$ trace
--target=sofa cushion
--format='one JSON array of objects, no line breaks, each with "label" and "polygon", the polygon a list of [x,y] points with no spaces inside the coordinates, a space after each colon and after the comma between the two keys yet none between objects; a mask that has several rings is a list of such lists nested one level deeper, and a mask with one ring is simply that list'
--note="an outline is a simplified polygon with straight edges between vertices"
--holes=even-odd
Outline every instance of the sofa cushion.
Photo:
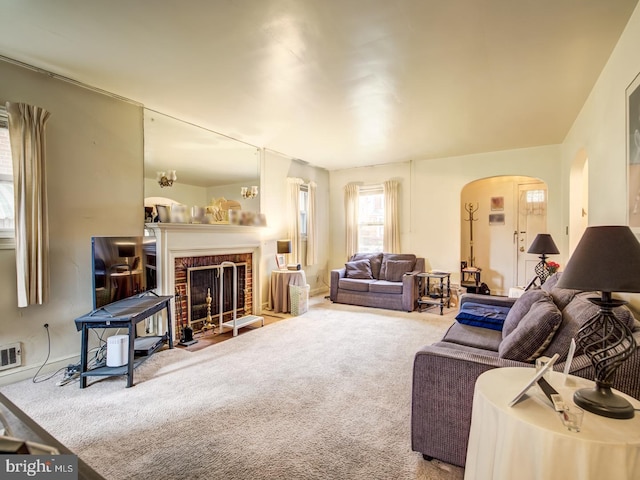
[{"label": "sofa cushion", "polygon": [[[391,282],[398,282],[402,281],[404,274],[412,271],[415,265],[415,260],[388,260],[385,264],[386,266],[384,279]],[[382,280],[382,275],[380,279]]]},{"label": "sofa cushion", "polygon": [[339,289],[361,292],[368,292],[370,286],[375,280],[360,279],[346,278],[341,278],[338,283]]},{"label": "sofa cushion", "polygon": [[364,260],[365,259],[369,260],[372,274],[373,278],[378,279],[380,278],[380,271],[382,263],[383,253],[356,253],[351,257],[350,261]]},{"label": "sofa cushion", "polygon": [[510,310],[510,307],[483,304],[472,302],[465,302],[461,307],[456,319],[459,323],[486,328],[502,332],[504,322]]},{"label": "sofa cushion", "polygon": [[488,351],[497,352],[502,339],[500,332],[490,329],[462,324],[455,321],[445,334],[441,342],[459,345],[463,345]]},{"label": "sofa cushion", "polygon": [[[567,356],[571,341],[577,335],[578,331],[588,320],[599,312],[599,308],[588,300],[589,297],[601,297],[597,292],[584,292],[576,295],[570,303],[565,308],[562,313],[562,325],[543,354],[546,356],[553,356],[556,352],[559,356],[558,362],[564,361]],[[632,331],[635,327],[635,320],[633,315],[626,305],[612,309],[617,318],[628,326]],[[581,353],[581,349],[578,347],[575,353],[577,355]]]},{"label": "sofa cushion", "polygon": [[369,287],[369,291],[373,293],[383,293],[398,294],[402,294],[403,290],[403,282],[391,282],[383,280],[378,280],[371,283]]},{"label": "sofa cushion", "polygon": [[345,274],[347,278],[366,279],[373,279],[370,261],[369,259],[362,259],[360,260],[350,261],[345,264]]},{"label": "sofa cushion", "polygon": [[555,274],[551,275],[541,287],[541,289],[550,294],[559,310],[562,311],[580,291],[571,289],[560,288],[556,286],[561,276],[562,272],[556,272]]},{"label": "sofa cushion", "polygon": [[546,350],[562,320],[562,314],[550,297],[544,297],[534,303],[527,314],[522,318],[515,329],[503,339],[499,347],[499,357],[524,362],[532,362]]},{"label": "sofa cushion", "polygon": [[400,254],[384,253],[382,257],[382,266],[381,264],[379,279],[384,279],[388,280],[386,275],[387,265],[389,261],[395,261],[404,260],[408,261],[413,262],[411,266],[408,271],[412,271],[415,265],[416,260],[416,256],[413,254]]},{"label": "sofa cushion", "polygon": [[532,305],[539,300],[548,297],[548,294],[544,291],[540,289],[531,289],[524,292],[515,302],[511,308],[505,320],[502,332],[503,339],[514,331],[521,320],[529,311]]}]

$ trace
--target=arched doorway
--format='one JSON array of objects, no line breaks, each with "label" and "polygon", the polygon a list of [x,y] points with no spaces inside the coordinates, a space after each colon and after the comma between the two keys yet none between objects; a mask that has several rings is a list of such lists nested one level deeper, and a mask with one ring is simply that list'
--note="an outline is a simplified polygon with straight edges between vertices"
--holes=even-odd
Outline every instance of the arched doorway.
[{"label": "arched doorway", "polygon": [[547,188],[546,183],[537,178],[522,176],[501,176],[476,180],[464,186],[461,192],[461,261],[481,269],[481,282],[486,283],[493,294],[506,295],[511,287],[518,285],[526,285],[534,274],[533,268],[539,261],[538,256],[527,253],[527,249],[537,234],[547,232]]}]

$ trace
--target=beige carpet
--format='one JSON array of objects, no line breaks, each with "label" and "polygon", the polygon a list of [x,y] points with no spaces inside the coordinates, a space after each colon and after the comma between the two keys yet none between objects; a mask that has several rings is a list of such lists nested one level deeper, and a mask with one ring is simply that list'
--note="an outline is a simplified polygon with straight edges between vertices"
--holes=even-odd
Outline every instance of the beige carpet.
[{"label": "beige carpet", "polygon": [[462,479],[464,470],[438,462],[427,462],[410,448],[410,414],[412,361],[418,347],[438,340],[453,320],[452,311],[443,317],[430,313],[410,313],[337,305],[321,299],[306,314],[242,333],[237,337],[196,352],[175,349],[158,352],[135,371],[135,387],[126,389],[124,377],[107,378],[91,377],[89,387],[80,391],[77,382],[58,388],[55,379],[37,385],[27,381],[3,387],[2,392],[107,479],[386,479]]}]

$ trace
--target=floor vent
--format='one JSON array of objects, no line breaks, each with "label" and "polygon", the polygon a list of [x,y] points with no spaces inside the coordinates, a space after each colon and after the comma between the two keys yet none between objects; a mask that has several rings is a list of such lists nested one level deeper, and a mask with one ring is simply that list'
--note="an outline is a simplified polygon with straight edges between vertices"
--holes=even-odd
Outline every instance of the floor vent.
[{"label": "floor vent", "polygon": [[19,366],[21,365],[21,345],[19,342],[17,343],[4,346],[0,346],[0,370],[3,370]]}]

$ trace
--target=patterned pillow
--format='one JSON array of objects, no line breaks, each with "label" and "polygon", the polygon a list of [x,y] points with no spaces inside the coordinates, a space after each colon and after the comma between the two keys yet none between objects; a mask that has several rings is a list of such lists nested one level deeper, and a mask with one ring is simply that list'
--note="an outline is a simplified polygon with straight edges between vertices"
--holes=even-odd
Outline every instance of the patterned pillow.
[{"label": "patterned pillow", "polygon": [[530,289],[523,293],[514,303],[506,317],[502,331],[502,335],[503,339],[509,335],[518,325],[521,320],[529,311],[534,303],[541,299],[548,297],[547,293],[540,289]]},{"label": "patterned pillow", "polygon": [[345,275],[347,278],[362,279],[373,279],[370,262],[367,258],[362,260],[359,260],[347,262],[345,265],[346,272]]},{"label": "patterned pillow", "polygon": [[387,279],[386,269],[389,261],[405,261],[405,260],[413,262],[412,266],[408,271],[412,271],[415,265],[416,260],[416,256],[413,254],[402,254],[388,253],[384,253],[382,257],[382,262],[380,270],[379,279]]},{"label": "patterned pillow", "polygon": [[550,294],[558,308],[562,311],[580,291],[578,290],[562,288],[556,286],[561,276],[562,272],[557,272],[549,277],[545,283],[540,288]]},{"label": "patterned pillow", "polygon": [[386,264],[385,275],[385,280],[396,282],[401,281],[404,274],[413,270],[416,261],[406,260],[389,260],[384,264]]},{"label": "patterned pillow", "polygon": [[520,321],[515,329],[501,341],[498,352],[499,357],[524,362],[532,362],[544,352],[562,321],[562,315],[550,297],[546,297],[534,302],[529,311]]},{"label": "patterned pillow", "polygon": [[365,260],[369,260],[372,274],[373,278],[378,279],[380,278],[380,271],[382,263],[383,253],[355,253],[349,261]]}]

